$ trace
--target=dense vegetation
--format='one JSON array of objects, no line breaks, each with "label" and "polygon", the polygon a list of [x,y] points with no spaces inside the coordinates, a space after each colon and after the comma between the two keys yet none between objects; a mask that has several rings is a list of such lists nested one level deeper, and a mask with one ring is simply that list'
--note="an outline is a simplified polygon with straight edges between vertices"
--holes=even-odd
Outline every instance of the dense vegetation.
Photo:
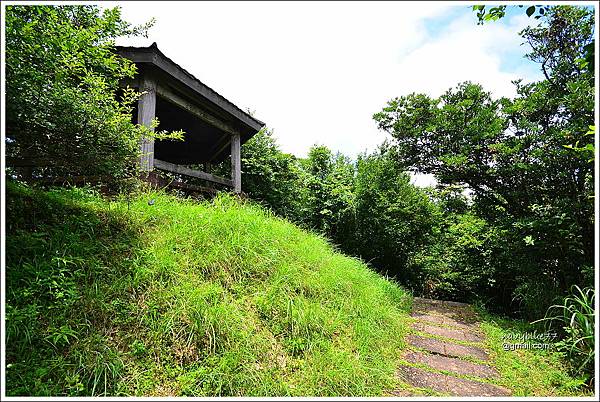
[{"label": "dense vegetation", "polygon": [[[109,199],[90,189],[59,188],[43,191],[8,182],[6,197],[6,389],[8,395],[63,396],[105,395],[128,396],[379,396],[395,389],[405,389],[417,395],[425,391],[409,387],[394,376],[410,320],[411,297],[407,291],[368,268],[362,261],[337,253],[325,238],[304,231],[251,202],[224,195],[203,203],[151,191]],[[483,327],[489,337],[488,345],[503,376],[499,384],[512,389],[515,395],[582,395],[581,379],[570,375],[559,353],[544,350],[503,353],[504,334],[524,335],[528,325],[489,317]]]},{"label": "dense vegetation", "polygon": [[9,183],[7,191],[6,296],[7,392],[11,395],[326,395],[378,395],[393,384],[398,351],[404,347],[403,334],[408,328],[406,321],[411,298],[408,293],[371,270],[361,261],[336,253],[324,238],[310,234],[254,205],[241,203],[227,195],[202,203],[157,193],[142,193],[129,200],[126,196],[110,201],[90,191],[78,189],[42,192]]},{"label": "dense vegetation", "polygon": [[471,192],[475,211],[491,226],[501,234],[497,242],[502,246],[491,256],[496,274],[489,275],[496,283],[480,294],[495,304],[512,309],[521,309],[531,315],[540,315],[555,298],[569,291],[571,285],[589,286],[593,280],[593,166],[588,157],[564,147],[577,142],[585,146],[594,140],[586,134],[594,123],[593,76],[578,60],[583,59],[583,48],[593,39],[593,13],[587,10],[568,8],[554,8],[547,12],[547,26],[528,28],[521,33],[534,49],[526,56],[542,64],[546,80],[529,84],[516,83],[518,94],[516,98],[495,100],[478,85],[465,82],[436,100],[420,93],[392,100],[374,119],[396,139],[397,152],[401,165],[419,172],[434,174],[441,185],[465,185]]},{"label": "dense vegetation", "polygon": [[131,112],[139,94],[130,88],[122,90],[119,85],[120,80],[134,77],[136,70],[134,63],[115,55],[114,38],[126,35],[143,35],[152,24],[134,27],[122,20],[118,8],[104,10],[102,15],[96,7],[84,6],[6,6],[6,154],[9,165],[25,168],[11,170],[11,174],[25,179],[64,176],[92,175],[121,178],[133,175],[135,168],[134,162],[140,138],[144,136],[163,138],[181,138],[182,133],[156,132],[132,123]]},{"label": "dense vegetation", "polygon": [[[261,132],[242,147],[243,187],[248,196],[281,217],[315,233],[311,235],[251,204],[241,205],[228,196],[200,204],[160,194],[123,194],[111,200],[79,190],[41,192],[9,182],[7,198],[7,382],[11,394],[358,395],[377,395],[391,382],[395,354],[401,347],[408,301],[406,291],[368,270],[360,259],[417,295],[477,303],[490,311],[542,322],[561,332],[560,348],[567,353],[574,371],[590,383],[594,360],[594,115],[593,14],[587,7],[545,7],[536,25],[520,33],[533,49],[525,56],[539,64],[546,79],[532,83],[516,82],[516,97],[496,99],[479,84],[465,81],[436,98],[420,93],[392,99],[373,118],[393,139],[354,161],[323,146],[314,146],[305,159],[281,152],[269,129]],[[142,135],[180,139],[181,133],[157,133],[131,123],[131,106],[139,94],[119,88],[119,80],[135,75],[135,67],[112,53],[115,36],[142,33],[147,27],[130,28],[114,9],[101,13],[93,6],[8,6],[6,16],[6,157],[24,165],[42,160],[43,168],[7,170],[11,179],[33,181],[56,175],[107,175],[116,179],[135,176],[137,144]],[[412,186],[410,172],[435,174],[438,186],[424,189]],[[326,238],[339,250],[357,259],[335,253]],[[492,19],[501,18],[502,8],[496,8]],[[483,20],[486,10],[477,8]]]}]

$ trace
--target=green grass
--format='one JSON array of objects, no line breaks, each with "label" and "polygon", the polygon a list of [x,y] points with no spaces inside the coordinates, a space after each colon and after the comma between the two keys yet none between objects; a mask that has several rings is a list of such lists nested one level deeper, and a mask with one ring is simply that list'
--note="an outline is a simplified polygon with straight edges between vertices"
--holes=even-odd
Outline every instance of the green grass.
[{"label": "green grass", "polygon": [[8,395],[83,395],[300,396],[379,395],[398,385],[394,374],[407,326],[411,298],[403,289],[370,270],[364,263],[336,252],[325,239],[302,230],[252,204],[225,195],[201,203],[157,193],[144,193],[128,199],[107,200],[86,189],[57,189],[44,192],[8,183],[6,198],[6,352],[6,389]]},{"label": "green grass", "polygon": [[[6,385],[7,395],[230,396],[386,396],[395,390],[428,397],[440,395],[428,389],[416,389],[395,377],[410,321],[411,296],[399,286],[370,270],[364,263],[337,252],[326,239],[305,231],[255,205],[226,195],[202,202],[151,192],[109,200],[88,189],[35,190],[8,182],[6,197]],[[519,321],[502,319],[479,310],[488,350],[502,378],[491,382],[510,388],[515,396],[589,395],[558,351],[503,351],[506,334],[531,331],[532,327]]]},{"label": "green grass", "polygon": [[[558,351],[554,344],[555,340],[532,339],[523,342],[519,337],[539,333],[545,333],[540,328],[523,321],[504,318],[489,314],[481,309],[477,309],[482,318],[481,327],[486,335],[486,346],[490,351],[495,366],[501,376],[495,383],[511,389],[514,396],[593,396],[593,390],[585,386],[586,378],[575,374],[573,369],[567,362],[564,353]],[[539,349],[528,349],[504,350],[504,344],[532,343],[547,343],[551,346],[547,350]]]}]

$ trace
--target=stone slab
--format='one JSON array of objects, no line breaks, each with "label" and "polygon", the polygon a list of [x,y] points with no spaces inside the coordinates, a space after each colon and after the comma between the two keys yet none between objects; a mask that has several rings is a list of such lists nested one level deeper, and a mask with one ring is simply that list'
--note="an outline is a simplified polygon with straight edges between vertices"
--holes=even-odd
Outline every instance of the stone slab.
[{"label": "stone slab", "polygon": [[466,307],[470,307],[470,305],[466,303],[451,301],[447,301],[431,299],[419,297],[414,297],[413,299],[415,303],[426,304],[427,304],[435,306],[451,306]]},{"label": "stone slab", "polygon": [[420,321],[441,325],[446,325],[466,330],[476,329],[479,325],[475,322],[470,322],[460,321],[450,317],[441,315],[429,314],[427,312],[417,311],[413,311],[411,314],[412,317]]},{"label": "stone slab", "polygon": [[413,304],[413,311],[417,311],[428,314],[444,316],[466,324],[471,324],[478,321],[478,316],[471,306],[467,304],[456,302],[442,301],[419,298],[415,298]]},{"label": "stone slab", "polygon": [[489,360],[489,356],[486,351],[478,347],[461,345],[446,341],[414,335],[409,335],[407,338],[408,343],[413,346],[426,350],[430,352],[450,357],[469,357],[481,360]]},{"label": "stone slab", "polygon": [[456,307],[433,307],[425,306],[413,305],[413,311],[422,313],[426,314],[443,316],[465,324],[472,324],[478,322],[479,318],[475,312],[470,310]]},{"label": "stone slab", "polygon": [[383,396],[390,397],[406,397],[415,396],[416,394],[407,390],[392,390],[388,392]]},{"label": "stone slab", "polygon": [[453,396],[472,397],[480,397],[511,396],[510,390],[491,384],[458,378],[444,374],[429,372],[419,368],[403,366],[399,370],[399,376],[405,381],[415,387],[422,388],[428,388],[441,393],[449,394]]},{"label": "stone slab", "polygon": [[474,363],[459,359],[435,354],[427,354],[416,351],[408,350],[403,355],[404,360],[411,363],[428,365],[432,369],[449,371],[457,374],[474,376],[486,379],[494,379],[499,378],[499,374],[497,370],[487,365]]},{"label": "stone slab", "polygon": [[418,331],[425,332],[429,334],[440,336],[460,341],[473,342],[482,342],[484,339],[482,334],[476,330],[454,329],[436,326],[421,322],[416,322],[412,324],[412,328]]}]

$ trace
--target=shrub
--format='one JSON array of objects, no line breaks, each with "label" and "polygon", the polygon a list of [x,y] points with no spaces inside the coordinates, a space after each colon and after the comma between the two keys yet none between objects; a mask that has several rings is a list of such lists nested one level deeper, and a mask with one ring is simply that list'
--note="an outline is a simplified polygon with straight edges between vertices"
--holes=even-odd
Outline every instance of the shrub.
[{"label": "shrub", "polygon": [[573,364],[576,373],[583,375],[589,383],[594,381],[595,344],[594,320],[595,314],[594,308],[595,290],[589,287],[582,289],[576,285],[572,287],[570,295],[564,298],[562,304],[552,305],[543,319],[538,321],[545,321],[549,327],[556,326],[562,331],[562,339],[556,344],[559,349],[564,351]]},{"label": "shrub", "polygon": [[[142,135],[154,135],[149,129],[132,123],[131,112],[139,94],[131,89],[120,89],[120,81],[134,76],[136,69],[133,63],[114,54],[114,39],[119,36],[144,34],[151,24],[134,28],[122,20],[118,8],[106,9],[101,13],[97,6],[6,6],[6,153],[8,166],[35,166],[34,170],[25,175],[30,177],[92,175],[124,177],[134,169],[139,140]],[[11,175],[20,176],[24,171],[11,170]]]}]

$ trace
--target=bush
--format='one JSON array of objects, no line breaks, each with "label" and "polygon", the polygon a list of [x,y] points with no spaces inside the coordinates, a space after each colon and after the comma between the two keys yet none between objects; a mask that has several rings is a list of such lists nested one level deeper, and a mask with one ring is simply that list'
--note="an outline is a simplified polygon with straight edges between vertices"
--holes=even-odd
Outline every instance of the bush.
[{"label": "bush", "polygon": [[595,290],[589,287],[582,289],[576,285],[572,287],[571,294],[563,299],[562,304],[553,305],[549,308],[545,318],[538,321],[546,321],[549,328],[558,327],[562,334],[562,338],[557,344],[558,348],[566,353],[572,363],[576,373],[584,376],[588,382],[593,383],[594,377],[595,349],[595,333],[594,329],[595,307]]},{"label": "bush", "polygon": [[424,274],[417,268],[408,265],[411,256],[431,241],[436,223],[440,218],[439,211],[424,191],[411,184],[409,174],[399,171],[389,153],[385,152],[362,157],[358,162],[355,191],[354,253],[369,261],[379,270],[395,277],[408,286],[420,292]]},{"label": "bush", "polygon": [[131,173],[135,167],[139,139],[143,135],[154,135],[150,130],[132,123],[132,108],[139,95],[131,89],[120,90],[119,82],[125,78],[132,78],[136,71],[134,63],[114,54],[114,39],[119,36],[144,34],[151,23],[135,28],[121,19],[119,8],[106,9],[101,13],[97,6],[6,6],[6,144],[7,166],[35,166],[34,170],[27,173],[15,170],[10,171],[13,175],[31,177],[93,175],[122,177]]},{"label": "bush", "polygon": [[263,129],[242,146],[241,153],[243,189],[249,196],[270,208],[279,215],[297,221],[301,215],[300,210],[302,201],[305,196],[300,182],[303,173],[296,158],[292,155],[281,152],[272,135],[272,131]]}]

